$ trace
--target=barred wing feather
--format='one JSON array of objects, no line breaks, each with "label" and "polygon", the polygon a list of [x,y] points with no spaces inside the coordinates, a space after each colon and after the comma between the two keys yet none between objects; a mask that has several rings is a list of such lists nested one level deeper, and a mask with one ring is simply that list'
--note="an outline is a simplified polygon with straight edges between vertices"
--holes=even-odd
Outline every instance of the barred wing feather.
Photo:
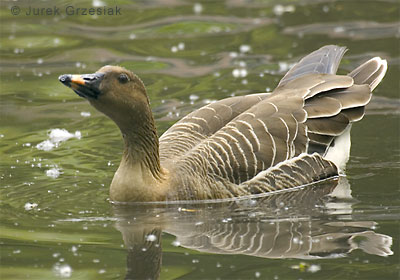
[{"label": "barred wing feather", "polygon": [[244,96],[232,97],[215,102],[201,108],[187,115],[165,132],[160,138],[160,157],[161,161],[171,160],[180,157],[204,140],[212,135],[224,126],[230,121],[257,103],[266,98],[270,94],[265,93],[261,94],[253,94]]}]

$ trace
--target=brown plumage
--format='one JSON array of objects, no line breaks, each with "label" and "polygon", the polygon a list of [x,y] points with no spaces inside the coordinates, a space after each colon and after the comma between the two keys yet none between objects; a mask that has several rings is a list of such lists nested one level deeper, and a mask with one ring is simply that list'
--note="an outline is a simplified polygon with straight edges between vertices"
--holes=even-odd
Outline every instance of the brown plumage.
[{"label": "brown plumage", "polygon": [[387,67],[386,61],[376,57],[363,64],[346,76],[339,76],[335,74],[346,48],[336,46],[325,46],[305,57],[287,73],[273,92],[227,98],[200,108],[177,122],[158,139],[146,90],[141,80],[131,72],[119,66],[104,66],[95,73],[87,75],[61,75],[60,81],[88,100],[94,107],[112,119],[120,127],[125,143],[123,158],[110,187],[110,198],[117,201],[151,201],[221,199],[284,190],[311,183],[337,175],[343,169],[349,155],[351,124],[363,118],[365,105],[370,101],[372,91],[384,77]]}]

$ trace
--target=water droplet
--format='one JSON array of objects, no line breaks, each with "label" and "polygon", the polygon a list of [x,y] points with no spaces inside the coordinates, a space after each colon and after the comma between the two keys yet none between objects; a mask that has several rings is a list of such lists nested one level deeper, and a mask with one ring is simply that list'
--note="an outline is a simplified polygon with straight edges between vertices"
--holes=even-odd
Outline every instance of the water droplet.
[{"label": "water droplet", "polygon": [[84,117],[90,117],[91,115],[91,113],[89,112],[81,112],[80,115]]},{"label": "water droplet", "polygon": [[53,271],[55,275],[63,278],[67,278],[71,277],[73,269],[67,264],[59,265],[61,264],[57,263],[53,266]]},{"label": "water droplet", "polygon": [[93,0],[92,2],[92,6],[95,7],[99,7],[106,6],[106,3],[100,0]]},{"label": "water droplet", "polygon": [[195,3],[193,7],[193,10],[195,14],[201,14],[203,10],[203,8],[202,4],[198,3]]},{"label": "water droplet", "polygon": [[241,45],[240,48],[239,47],[241,53],[246,53],[250,51],[251,49],[252,48],[248,45]]},{"label": "water droplet", "polygon": [[189,98],[191,101],[195,101],[199,99],[199,96],[198,96],[194,94],[193,94],[189,96]]},{"label": "water droplet", "polygon": [[146,240],[146,241],[153,242],[157,240],[157,237],[153,234],[149,234],[151,235],[147,235]]},{"label": "water droplet", "polygon": [[185,48],[185,43],[181,42],[180,42],[177,47],[179,50],[184,50]]},{"label": "water droplet", "polygon": [[295,6],[291,5],[286,6],[280,5],[276,5],[275,7],[274,5],[273,11],[275,15],[280,16],[287,12],[294,12],[295,10]]},{"label": "water droplet", "polygon": [[309,272],[314,273],[321,270],[321,266],[320,265],[312,264],[311,264],[307,270]]},{"label": "water droplet", "polygon": [[336,26],[338,27],[335,27],[333,31],[336,33],[343,33],[345,30],[345,28],[341,26]]}]

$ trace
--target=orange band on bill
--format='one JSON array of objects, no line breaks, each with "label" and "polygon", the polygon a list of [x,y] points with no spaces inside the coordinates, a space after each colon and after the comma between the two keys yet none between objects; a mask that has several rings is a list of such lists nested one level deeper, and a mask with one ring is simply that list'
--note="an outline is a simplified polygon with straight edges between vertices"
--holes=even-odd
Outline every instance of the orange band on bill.
[{"label": "orange band on bill", "polygon": [[76,84],[83,85],[85,84],[85,80],[79,75],[72,75],[71,82],[72,84]]}]

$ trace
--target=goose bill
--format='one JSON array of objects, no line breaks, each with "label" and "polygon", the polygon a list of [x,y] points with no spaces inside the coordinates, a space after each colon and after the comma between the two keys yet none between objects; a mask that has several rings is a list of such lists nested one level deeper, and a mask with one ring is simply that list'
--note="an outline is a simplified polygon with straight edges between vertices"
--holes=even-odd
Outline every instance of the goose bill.
[{"label": "goose bill", "polygon": [[75,75],[67,74],[61,75],[58,80],[65,85],[71,88],[75,93],[84,98],[88,98],[97,99],[101,92],[99,88],[101,82],[104,76],[104,73],[97,73],[93,74]]}]

